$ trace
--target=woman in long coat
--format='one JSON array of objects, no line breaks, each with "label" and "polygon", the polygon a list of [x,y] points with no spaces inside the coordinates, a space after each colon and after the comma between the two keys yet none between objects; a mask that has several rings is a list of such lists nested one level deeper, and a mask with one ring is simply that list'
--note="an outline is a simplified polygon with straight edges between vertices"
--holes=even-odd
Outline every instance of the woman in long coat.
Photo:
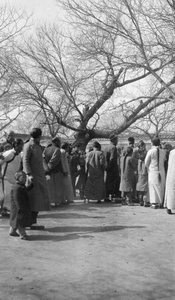
[{"label": "woman in long coat", "polygon": [[90,151],[87,156],[86,161],[86,169],[88,174],[87,181],[85,187],[85,195],[88,200],[90,199],[93,200],[97,200],[97,204],[98,203],[102,202],[100,201],[105,198],[105,185],[104,178],[105,160],[104,156],[101,150],[101,146],[98,142],[94,142],[93,145],[93,151]]},{"label": "woman in long coat", "polygon": [[[50,208],[49,198],[48,194],[44,168],[43,167],[43,162],[42,149],[39,143],[41,138],[42,132],[40,128],[33,128],[30,134],[31,138],[28,142],[24,144],[23,153],[23,171],[27,174],[28,178],[27,178],[29,183],[33,183],[34,187],[29,193],[30,205],[32,213],[32,224],[37,224],[37,216],[39,211],[48,211]],[[33,229],[43,229],[43,226],[33,225]]]},{"label": "woman in long coat", "polygon": [[147,153],[145,160],[145,164],[148,169],[148,183],[149,197],[152,208],[157,208],[162,206],[164,198],[165,184],[165,170],[164,166],[165,160],[165,152],[164,150],[160,148],[160,138],[156,138],[152,140],[152,147]]},{"label": "woman in long coat", "polygon": [[133,150],[133,148],[129,146],[124,150],[123,155],[121,158],[121,175],[120,190],[124,195],[126,198],[126,204],[130,205],[131,203],[132,205],[132,196],[134,179],[135,173],[134,175],[135,167],[135,160],[132,156]]},{"label": "woman in long coat", "polygon": [[47,168],[45,171],[49,178],[47,180],[48,190],[50,202],[55,204],[55,206],[59,205],[63,200],[63,177],[61,159],[61,153],[60,149],[61,141],[58,137],[56,137],[52,139],[52,144],[45,148],[44,152],[43,153],[43,157],[46,164]]}]

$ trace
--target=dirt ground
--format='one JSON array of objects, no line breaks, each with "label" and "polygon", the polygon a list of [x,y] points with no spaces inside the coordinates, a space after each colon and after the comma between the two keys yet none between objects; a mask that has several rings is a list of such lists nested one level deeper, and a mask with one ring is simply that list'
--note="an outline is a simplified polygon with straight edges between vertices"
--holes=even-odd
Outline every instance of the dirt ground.
[{"label": "dirt ground", "polygon": [[137,206],[123,206],[119,204],[105,203],[100,204],[92,203],[87,204],[77,201],[71,205],[52,209],[51,211],[40,213],[38,223],[46,227],[44,231],[27,230],[30,240],[24,241],[17,237],[8,236],[9,224],[9,219],[0,219],[0,300],[76,300],[110,300],[114,299],[133,300],[175,299],[175,215],[168,215],[165,209],[154,209]]}]

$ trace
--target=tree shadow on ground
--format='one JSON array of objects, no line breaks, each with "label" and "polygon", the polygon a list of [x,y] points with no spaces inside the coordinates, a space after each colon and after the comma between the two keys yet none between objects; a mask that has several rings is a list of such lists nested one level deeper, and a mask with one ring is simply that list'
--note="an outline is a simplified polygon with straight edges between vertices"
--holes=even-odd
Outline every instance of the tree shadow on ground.
[{"label": "tree shadow on ground", "polygon": [[[129,228],[141,229],[146,227],[144,226],[99,226],[95,227],[91,226],[84,227],[80,226],[64,226],[62,227],[45,228],[42,235],[40,234],[33,235],[29,235],[29,240],[34,241],[43,241],[43,240],[47,241],[49,240],[55,242],[70,240],[74,239],[85,238],[94,238],[94,236],[89,234],[113,231],[122,230]],[[52,233],[67,233],[69,234],[61,235],[52,235]],[[51,232],[51,235],[47,234]],[[73,232],[74,233],[69,233],[69,232]]]},{"label": "tree shadow on ground", "polygon": [[92,238],[94,237],[86,234],[87,235],[82,235],[75,233],[71,233],[73,234],[59,235],[43,235],[39,234],[33,235],[29,235],[29,241],[47,241],[58,242],[71,240],[83,238]]},{"label": "tree shadow on ground", "polygon": [[93,233],[98,233],[103,232],[114,231],[121,230],[129,228],[136,228],[138,229],[145,228],[145,226],[115,226],[117,225],[111,226],[107,226],[103,225],[105,226],[62,226],[50,228],[45,228],[46,231],[51,232],[65,233],[66,232],[73,232],[86,233],[84,232]]},{"label": "tree shadow on ground", "polygon": [[53,218],[58,219],[85,219],[83,218],[92,219],[90,218],[95,219],[102,219],[106,217],[98,216],[89,216],[84,214],[72,213],[67,212],[65,213],[59,213],[61,212],[55,213],[54,212],[52,213],[41,215],[38,217],[42,219],[48,218],[55,219]]}]

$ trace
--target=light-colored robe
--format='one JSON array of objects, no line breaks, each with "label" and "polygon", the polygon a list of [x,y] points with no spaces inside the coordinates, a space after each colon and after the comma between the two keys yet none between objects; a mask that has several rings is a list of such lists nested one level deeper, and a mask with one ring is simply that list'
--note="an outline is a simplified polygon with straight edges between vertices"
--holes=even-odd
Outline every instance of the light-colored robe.
[{"label": "light-colored robe", "polygon": [[20,167],[21,159],[21,154],[16,155],[16,151],[13,149],[12,149],[5,151],[3,154],[4,160],[2,160],[0,161],[1,167],[1,172],[3,179],[3,181],[1,181],[1,194],[3,191],[4,195],[4,207],[7,207],[5,208],[10,209],[11,204],[10,200],[12,187],[13,187],[16,182],[14,177],[16,172],[19,171]]},{"label": "light-colored robe", "polygon": [[30,174],[33,176],[33,180],[34,186],[29,192],[29,197],[30,201],[31,211],[37,212],[42,211],[46,211],[50,209],[49,197],[48,196],[47,186],[44,169],[43,166],[43,162],[42,149],[40,145],[36,143],[35,142],[33,138],[31,138],[28,142],[24,144],[23,153],[23,169],[26,174]]},{"label": "light-colored robe", "polygon": [[[159,150],[159,168],[158,165],[157,147],[153,146],[150,150],[148,150],[145,160],[145,164],[148,169],[148,185],[149,193],[150,203],[156,203],[161,204],[163,203],[165,187],[165,170],[164,166],[165,158],[165,154],[164,150],[160,149]],[[159,182],[159,175],[160,174],[161,179]]]},{"label": "light-colored robe", "polygon": [[165,198],[164,206],[168,208],[166,209],[171,209],[172,212],[175,213],[175,149],[171,150],[170,152],[168,164],[167,176],[166,181]]}]

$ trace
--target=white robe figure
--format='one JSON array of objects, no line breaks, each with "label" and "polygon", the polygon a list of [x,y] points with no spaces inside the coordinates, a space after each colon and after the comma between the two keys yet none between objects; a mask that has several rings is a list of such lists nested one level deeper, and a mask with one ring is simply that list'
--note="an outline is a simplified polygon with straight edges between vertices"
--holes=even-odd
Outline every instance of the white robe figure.
[{"label": "white robe figure", "polygon": [[145,164],[148,169],[148,182],[149,194],[150,202],[151,204],[156,203],[160,205],[164,204],[163,203],[165,187],[165,170],[164,166],[165,158],[165,151],[159,148],[159,165],[158,162],[158,153],[157,155],[158,147],[156,146],[152,146],[152,147],[147,153],[145,160]]},{"label": "white robe figure", "polygon": [[175,213],[175,149],[171,150],[170,152],[168,164],[167,176],[166,181],[165,198],[164,206],[171,210],[172,213]]}]

